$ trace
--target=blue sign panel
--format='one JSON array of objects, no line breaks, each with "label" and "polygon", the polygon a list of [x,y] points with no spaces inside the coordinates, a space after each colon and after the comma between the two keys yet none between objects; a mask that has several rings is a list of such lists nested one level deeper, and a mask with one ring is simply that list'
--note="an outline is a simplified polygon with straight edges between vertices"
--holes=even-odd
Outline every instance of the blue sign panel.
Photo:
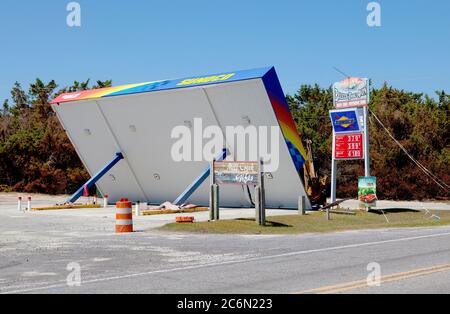
[{"label": "blue sign panel", "polygon": [[335,110],[330,112],[330,114],[335,134],[336,133],[360,132],[360,125],[358,120],[358,116],[356,110]]}]

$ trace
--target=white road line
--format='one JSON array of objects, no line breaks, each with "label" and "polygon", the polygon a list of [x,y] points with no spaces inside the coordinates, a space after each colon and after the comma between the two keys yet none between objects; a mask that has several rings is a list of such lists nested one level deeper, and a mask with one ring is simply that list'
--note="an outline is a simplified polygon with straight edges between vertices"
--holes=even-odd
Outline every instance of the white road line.
[{"label": "white road line", "polygon": [[[182,267],[152,271],[118,276],[108,277],[97,279],[82,281],[82,285],[102,282],[125,279],[147,276],[155,274],[167,273],[171,272],[191,270],[219,266],[244,263],[279,258],[301,255],[347,249],[369,246],[400,242],[412,241],[416,240],[441,237],[450,236],[450,232],[446,233],[442,233],[411,237],[387,240],[347,245],[326,248],[306,250],[273,255],[252,258],[241,260],[229,261]],[[58,283],[56,284],[47,286],[32,288],[0,292],[0,294],[11,294],[22,293],[59,288],[65,288],[68,286],[64,283]]]}]

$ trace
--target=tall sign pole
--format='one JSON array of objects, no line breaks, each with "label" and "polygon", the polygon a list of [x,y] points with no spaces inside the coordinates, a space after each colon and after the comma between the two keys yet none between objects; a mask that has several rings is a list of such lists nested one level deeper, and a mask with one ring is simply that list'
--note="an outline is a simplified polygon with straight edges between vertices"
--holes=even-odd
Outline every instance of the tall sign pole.
[{"label": "tall sign pole", "polygon": [[364,116],[364,151],[365,171],[365,176],[368,177],[370,176],[370,156],[369,137],[368,110],[367,106],[363,108]]},{"label": "tall sign pole", "polygon": [[334,131],[333,129],[332,149],[332,156],[331,175],[331,203],[337,202],[336,201],[336,197],[337,171],[337,162],[335,158],[336,154],[335,149],[335,136]]},{"label": "tall sign pole", "polygon": [[366,83],[367,87],[367,105],[363,107],[364,113],[364,138],[365,164],[365,176],[368,177],[370,176],[370,155],[369,134],[369,112],[368,105],[370,101],[370,82],[368,79]]}]

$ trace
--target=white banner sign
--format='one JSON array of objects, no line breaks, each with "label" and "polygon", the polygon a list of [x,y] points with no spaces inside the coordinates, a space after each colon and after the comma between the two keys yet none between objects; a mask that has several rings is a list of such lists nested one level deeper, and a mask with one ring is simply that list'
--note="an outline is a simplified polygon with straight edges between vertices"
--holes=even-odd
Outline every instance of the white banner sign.
[{"label": "white banner sign", "polygon": [[337,109],[344,108],[356,107],[360,107],[367,106],[369,102],[369,80],[364,78],[355,78],[351,77],[339,82],[335,83],[333,86],[333,92],[334,104]]}]

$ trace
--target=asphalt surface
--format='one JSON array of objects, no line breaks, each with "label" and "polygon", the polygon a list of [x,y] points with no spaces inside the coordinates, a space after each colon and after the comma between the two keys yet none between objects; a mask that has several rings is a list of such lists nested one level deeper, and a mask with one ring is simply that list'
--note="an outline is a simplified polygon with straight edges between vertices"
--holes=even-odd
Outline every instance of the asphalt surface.
[{"label": "asphalt surface", "polygon": [[[400,229],[344,232],[328,234],[309,234],[293,236],[203,235],[162,233],[152,228],[173,217],[141,217],[136,221],[137,233],[118,235],[114,234],[113,208],[105,209],[35,213],[21,213],[17,211],[13,200],[2,197],[0,203],[0,293],[224,293],[228,294],[249,293],[450,293],[450,227],[414,229]],[[373,269],[368,269],[368,264],[378,263],[381,271],[381,286],[367,286],[366,279]],[[69,286],[66,278],[73,279],[73,263],[80,266],[81,286]],[[229,212],[229,216],[251,213],[241,210]]]}]

